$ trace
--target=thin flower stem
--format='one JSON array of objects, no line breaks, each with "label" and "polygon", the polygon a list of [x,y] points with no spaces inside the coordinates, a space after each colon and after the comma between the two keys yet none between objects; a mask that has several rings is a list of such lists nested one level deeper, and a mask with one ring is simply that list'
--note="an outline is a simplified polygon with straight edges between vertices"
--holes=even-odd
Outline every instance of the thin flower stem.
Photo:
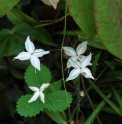
[{"label": "thin flower stem", "polygon": [[[63,49],[64,43],[66,32],[66,26],[67,16],[65,16],[64,27],[63,33],[64,31],[63,38],[61,48],[61,58],[62,72],[62,78],[65,91],[66,91],[66,87],[65,83],[64,74],[63,61]],[[65,11],[65,15],[67,15],[67,6],[66,4]],[[70,117],[71,113],[69,108],[69,121],[70,119],[71,115]],[[66,92],[67,102],[69,102],[67,95],[67,94]]]},{"label": "thin flower stem", "polygon": [[[80,102],[80,96],[78,92],[77,97],[77,102],[79,103],[77,108],[76,117],[76,124],[78,124],[78,115],[80,107],[79,108]],[[77,88],[80,92],[80,78],[79,76],[78,86],[77,84]]]},{"label": "thin flower stem", "polygon": [[66,84],[67,84],[79,92],[81,92],[79,90],[70,84],[66,82]]},{"label": "thin flower stem", "polygon": [[[89,95],[86,90],[84,82],[82,75],[80,76],[81,78],[81,80],[84,91],[87,96],[88,99],[90,103],[93,110],[94,112],[94,107]],[[97,117],[97,121],[98,119],[99,124],[102,124],[98,116]]]}]

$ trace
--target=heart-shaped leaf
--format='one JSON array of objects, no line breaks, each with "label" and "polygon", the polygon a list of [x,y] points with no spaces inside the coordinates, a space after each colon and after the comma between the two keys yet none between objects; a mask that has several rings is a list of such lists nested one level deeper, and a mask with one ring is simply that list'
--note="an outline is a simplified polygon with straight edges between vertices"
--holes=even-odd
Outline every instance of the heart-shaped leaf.
[{"label": "heart-shaped leaf", "polygon": [[[30,17],[24,13],[14,8],[15,9],[13,9],[9,12],[7,14],[8,19],[15,25],[21,24],[22,23],[26,23],[34,27],[35,26],[41,24],[39,22]],[[48,33],[44,27],[37,27],[39,28],[35,28],[36,32],[36,36],[35,39],[40,42],[44,44],[53,46],[57,46],[57,45],[53,40],[49,33]]]},{"label": "heart-shaped leaf", "polygon": [[95,7],[95,13],[96,27],[98,35],[100,39],[103,43],[103,44],[109,52],[121,59],[122,59],[122,1],[120,0],[95,0],[95,4],[94,9]]},{"label": "heart-shaped leaf", "polygon": [[92,40],[94,36],[95,32],[94,16],[93,11],[93,6],[94,0],[66,0],[66,2],[68,6],[69,11],[71,15],[79,27],[81,28],[88,38],[89,39],[91,39]]},{"label": "heart-shaped leaf", "polygon": [[0,17],[4,16],[7,12],[13,8],[19,1],[20,0],[11,0],[13,1],[5,0],[0,0]]},{"label": "heart-shaped leaf", "polygon": [[24,23],[22,24],[20,24],[16,26],[11,30],[7,29],[4,29],[0,31],[0,56],[9,56],[17,54],[22,51],[24,50],[25,46],[25,41],[27,36],[31,36],[34,37],[35,35],[35,30],[31,27],[28,25]]}]

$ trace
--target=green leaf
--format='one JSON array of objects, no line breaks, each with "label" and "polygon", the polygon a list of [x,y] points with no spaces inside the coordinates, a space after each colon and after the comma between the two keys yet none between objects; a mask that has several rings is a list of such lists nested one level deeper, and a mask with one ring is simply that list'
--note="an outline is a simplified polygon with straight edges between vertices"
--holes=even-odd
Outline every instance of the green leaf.
[{"label": "green leaf", "polygon": [[53,120],[59,124],[67,124],[67,122],[64,112],[56,112],[45,110],[43,111]]},{"label": "green leaf", "polygon": [[0,17],[4,16],[7,12],[13,8],[19,1],[20,0],[14,0],[10,1],[6,0],[0,0]]},{"label": "green leaf", "polygon": [[17,68],[9,67],[9,70],[13,77],[20,79],[23,79],[24,77],[24,72],[21,70],[15,69]]},{"label": "green leaf", "polygon": [[46,65],[45,67],[42,63],[40,67],[41,67],[41,69],[39,72],[37,69],[35,73],[35,69],[31,64],[27,69],[25,75],[25,80],[29,87],[30,86],[34,86],[40,88],[40,86],[44,83],[50,83],[52,76],[51,78],[51,74],[48,68],[46,68]]},{"label": "green leaf", "polygon": [[111,100],[109,100],[103,92],[91,81],[88,79],[87,80],[95,90],[108,104],[121,116],[122,116],[122,113],[119,107],[114,104]]},{"label": "green leaf", "polygon": [[93,56],[92,63],[91,72],[92,70],[93,77],[96,73],[97,68],[98,64],[98,61],[100,57],[101,52],[97,53],[97,54]]},{"label": "green leaf", "polygon": [[0,65],[0,70],[7,70],[9,68],[5,65]]},{"label": "green leaf", "polygon": [[11,30],[7,29],[4,29],[0,31],[0,45],[1,47],[0,52],[0,56],[9,56],[17,54],[22,51],[24,50],[25,46],[25,41],[28,35],[29,36],[34,36],[35,34],[35,30],[28,25],[24,23],[25,24],[20,24],[16,26]]},{"label": "green leaf", "polygon": [[51,93],[47,95],[45,95],[45,108],[49,110],[50,111],[54,111],[54,112],[58,111],[62,111],[66,109],[68,106],[69,108],[69,106],[72,101],[72,99],[70,93],[69,93],[65,91],[56,91],[58,92]]},{"label": "green leaf", "polygon": [[83,31],[89,39],[93,39],[95,32],[94,16],[93,13],[93,6],[94,0],[66,0],[67,6],[68,4],[69,11],[71,15],[77,24]]},{"label": "green leaf", "polygon": [[[37,98],[37,100],[31,103],[28,103],[28,102],[32,96],[33,95],[26,94],[28,95],[23,96],[18,100],[17,105],[17,109],[18,113],[22,116],[29,117],[27,116],[31,117],[36,115],[39,114],[40,111],[43,111],[44,108],[50,111],[56,112],[58,111],[62,111],[66,109],[68,107],[69,107],[70,104],[72,100],[71,96],[68,92],[64,91],[56,91],[58,92],[51,93],[47,95],[45,95],[45,103],[42,103],[40,99],[41,98]],[[64,118],[61,112],[60,115],[60,119],[61,117],[64,121]]]},{"label": "green leaf", "polygon": [[[103,100],[102,100],[92,113],[89,117],[85,122],[85,124],[93,124],[93,123],[95,119],[98,115],[104,106],[105,106],[106,102]],[[110,98],[111,96],[111,94],[110,94],[106,97]]]},{"label": "green leaf", "polygon": [[60,90],[60,89],[62,85],[62,79],[57,81],[53,83],[52,82],[53,88],[56,90],[54,91],[59,90]]},{"label": "green leaf", "polygon": [[118,91],[113,87],[115,86],[111,86],[113,92],[116,98],[121,110],[122,110],[122,98]]},{"label": "green leaf", "polygon": [[41,110],[42,112],[44,105],[41,101],[40,103],[40,98],[39,98],[35,101],[31,103],[28,103],[29,99],[33,96],[32,95],[28,95],[28,94],[24,96],[23,96],[18,100],[17,105],[17,109],[18,113],[22,116],[28,117],[29,116],[30,117],[35,116],[40,113]]},{"label": "green leaf", "polygon": [[81,32],[78,36],[78,41],[82,41],[82,42],[87,40],[88,41],[88,45],[89,45],[96,48],[104,50],[106,50],[106,49],[103,45],[96,34],[93,39],[94,40],[90,40],[82,33]]},{"label": "green leaf", "polygon": [[[27,23],[32,26],[34,27],[35,26],[40,24],[40,23],[27,15],[20,11],[16,9],[12,9],[11,11],[7,13],[7,16],[10,21],[15,25],[17,25],[21,23]],[[57,46],[56,42],[55,44],[52,38],[49,33],[48,33],[44,27],[38,27],[40,28],[35,28],[36,32],[36,40],[44,44],[53,46]]]},{"label": "green leaf", "polygon": [[[96,34],[92,40],[89,40],[84,33],[80,30],[68,30],[64,33],[67,35],[79,36],[78,37],[78,41],[80,42],[87,41],[88,42],[88,46],[89,45],[96,48],[104,50],[106,50],[106,49],[101,42],[97,35]],[[63,35],[63,32],[62,31],[58,31],[58,32],[51,33],[54,35]]]},{"label": "green leaf", "polygon": [[95,7],[94,5],[95,10],[95,14],[96,26],[97,32],[101,41],[103,42],[103,44],[109,52],[121,59],[122,59],[122,41],[121,43],[122,39],[122,27],[121,29],[122,25],[122,1],[120,0],[95,0]]}]

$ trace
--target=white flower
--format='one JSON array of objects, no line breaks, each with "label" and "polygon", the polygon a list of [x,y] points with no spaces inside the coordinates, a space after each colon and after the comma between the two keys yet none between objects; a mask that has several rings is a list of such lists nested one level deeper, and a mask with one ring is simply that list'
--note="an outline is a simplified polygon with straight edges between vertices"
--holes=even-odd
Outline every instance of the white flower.
[{"label": "white flower", "polygon": [[42,49],[36,49],[35,51],[35,47],[33,43],[32,41],[31,43],[29,36],[28,36],[25,43],[25,47],[27,51],[28,52],[24,52],[24,51],[20,53],[15,57],[14,58],[14,59],[25,60],[30,60],[31,64],[37,69],[40,70],[40,62],[38,57],[42,57],[44,55],[49,53],[49,51],[45,51]]},{"label": "white flower", "polygon": [[44,104],[45,100],[44,97],[44,93],[41,91],[45,91],[43,90],[49,86],[49,83],[45,83],[41,85],[40,89],[36,87],[33,86],[29,87],[33,92],[34,90],[34,94],[28,102],[29,103],[33,102],[34,101],[35,101],[39,96],[41,100]]},{"label": "white flower", "polygon": [[92,54],[90,53],[86,58],[79,62],[80,61],[69,61],[71,62],[71,66],[75,68],[70,72],[69,76],[66,80],[66,81],[75,79],[77,77],[81,74],[85,77],[88,78],[94,79],[94,78],[91,73],[91,71],[87,68],[86,67],[86,66],[92,64],[90,63]]},{"label": "white flower", "polygon": [[87,41],[86,41],[84,42],[83,42],[77,46],[76,51],[71,47],[66,47],[68,46],[64,47],[63,48],[65,53],[69,56],[70,56],[70,58],[67,62],[67,68],[70,68],[71,66],[70,59],[74,60],[72,61],[78,61],[76,60],[82,61],[82,59],[86,56],[81,55],[86,51],[87,47]]}]

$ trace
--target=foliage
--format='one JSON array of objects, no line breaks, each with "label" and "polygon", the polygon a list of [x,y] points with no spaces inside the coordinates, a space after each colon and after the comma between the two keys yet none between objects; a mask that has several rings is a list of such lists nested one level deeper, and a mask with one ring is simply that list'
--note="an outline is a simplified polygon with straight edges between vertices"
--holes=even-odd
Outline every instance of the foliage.
[{"label": "foliage", "polygon": [[[12,124],[23,124],[25,123],[36,124],[40,123],[45,124],[49,123],[53,124],[57,123],[62,124],[74,123],[95,124],[116,124],[114,123],[121,124],[122,108],[122,55],[121,29],[122,25],[121,21],[122,1],[120,0],[59,0],[55,3],[50,0],[41,1],[39,0],[0,0],[0,67],[0,123]],[[63,48],[67,46],[76,50],[77,46],[84,41],[87,41],[87,51],[81,55],[75,55],[76,59],[83,59],[84,55],[86,58],[90,53],[92,60],[87,61],[87,65],[91,72],[95,80],[90,79],[83,77],[78,73],[75,79],[76,73],[71,75],[71,80],[73,75],[74,80],[66,81],[71,71],[77,65],[71,66],[74,64],[66,61],[74,55],[67,56]],[[39,58],[41,69],[40,72],[30,64],[31,59],[23,61],[19,60],[13,60],[13,58],[23,51],[25,51],[25,40],[29,35],[32,42],[34,41],[35,49],[43,49],[46,51],[50,51],[50,53],[43,57]],[[27,103],[34,94],[29,88],[31,86],[39,88],[43,83],[47,83],[51,84],[43,91],[41,91],[44,95],[45,100],[44,104],[38,97],[34,102]],[[77,68],[77,71],[82,70],[82,66]],[[81,73],[84,76],[89,73]],[[65,70],[66,67],[69,68]]]},{"label": "foliage", "polygon": [[[65,91],[61,91],[59,90],[54,92],[48,93],[51,91],[47,89],[47,95],[45,92],[45,103],[42,103],[39,98],[35,101],[31,103],[28,103],[29,99],[30,99],[31,95],[27,94],[28,95],[23,96],[18,100],[17,105],[17,110],[20,115],[25,117],[29,116],[31,117],[36,115],[40,113],[39,112],[44,110],[45,109],[49,111],[54,111],[54,112],[66,110],[65,109],[70,106],[69,105],[72,101],[71,94]],[[36,70],[36,73],[35,71],[35,68],[31,65],[26,71],[25,76],[25,80],[29,87],[30,86],[35,86],[39,88],[44,83],[50,83],[52,77],[50,72],[46,67],[41,64],[41,71]],[[34,75],[34,71],[35,73],[35,74]]]}]

